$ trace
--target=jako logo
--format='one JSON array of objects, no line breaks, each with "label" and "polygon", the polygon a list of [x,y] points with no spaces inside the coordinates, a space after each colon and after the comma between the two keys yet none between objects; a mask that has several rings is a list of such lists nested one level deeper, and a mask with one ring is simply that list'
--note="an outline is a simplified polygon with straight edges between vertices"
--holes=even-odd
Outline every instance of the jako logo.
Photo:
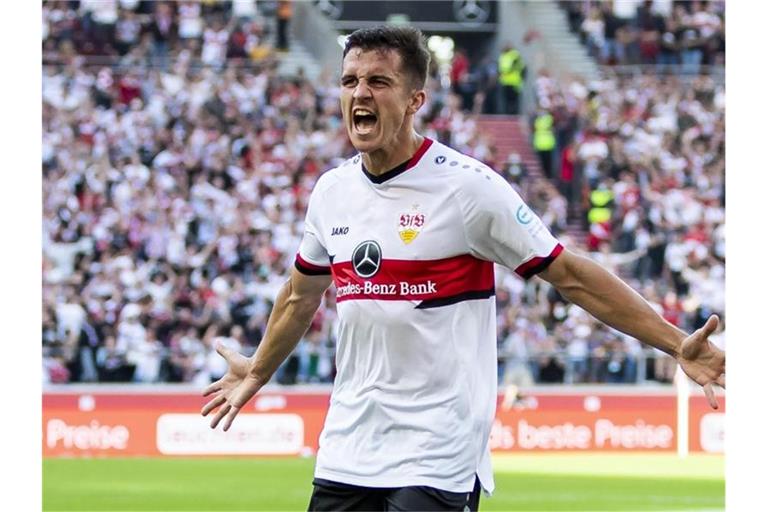
[{"label": "jako logo", "polygon": [[344,235],[348,234],[349,230],[349,227],[333,227],[332,230],[331,236]]}]

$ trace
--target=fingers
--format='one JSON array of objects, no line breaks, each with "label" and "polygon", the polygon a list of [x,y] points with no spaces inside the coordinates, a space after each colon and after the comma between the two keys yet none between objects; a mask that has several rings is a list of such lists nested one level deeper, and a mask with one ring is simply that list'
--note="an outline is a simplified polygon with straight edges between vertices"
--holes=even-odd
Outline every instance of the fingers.
[{"label": "fingers", "polygon": [[714,409],[718,409],[719,405],[717,400],[715,396],[714,389],[712,383],[708,383],[703,386],[704,392],[708,400],[710,406]]},{"label": "fingers", "polygon": [[230,404],[225,404],[219,409],[213,418],[210,425],[210,426],[214,430],[221,420],[227,414],[231,408]]},{"label": "fingers", "polygon": [[207,416],[210,412],[226,402],[226,399],[224,395],[219,395],[211,400],[202,408],[201,412],[202,416]]},{"label": "fingers", "polygon": [[718,316],[713,314],[708,319],[704,326],[701,329],[705,338],[706,338],[713,334],[717,329],[719,325],[719,320]]},{"label": "fingers", "polygon": [[220,379],[210,384],[203,392],[202,396],[207,396],[214,392],[219,391],[222,389],[222,380],[224,379]]},{"label": "fingers", "polygon": [[233,353],[233,350],[225,346],[220,342],[219,341],[216,345],[216,351],[223,357],[228,361],[229,361]]},{"label": "fingers", "polygon": [[201,412],[203,416],[207,416],[210,412],[218,407],[221,407],[219,409],[212,419],[210,425],[211,429],[215,429],[223,418],[225,420],[223,424],[223,431],[228,431],[240,410],[240,407],[236,407],[226,403],[226,399],[222,394],[209,402],[203,408]]},{"label": "fingers", "polygon": [[239,407],[235,407],[233,406],[230,411],[226,418],[223,427],[223,429],[226,433],[230,427],[235,418],[239,412],[240,408]]},{"label": "fingers", "polygon": [[724,389],[725,389],[725,384],[726,380],[725,375],[721,375],[721,376],[717,378],[715,382],[721,387]]}]

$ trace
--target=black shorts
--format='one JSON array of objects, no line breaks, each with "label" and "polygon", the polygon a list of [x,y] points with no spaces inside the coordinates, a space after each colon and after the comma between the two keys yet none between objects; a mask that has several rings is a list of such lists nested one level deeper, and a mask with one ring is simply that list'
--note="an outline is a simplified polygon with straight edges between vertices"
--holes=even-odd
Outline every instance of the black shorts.
[{"label": "black shorts", "polygon": [[308,511],[478,511],[481,488],[479,480],[476,476],[473,492],[451,492],[425,486],[413,486],[394,488],[376,488],[351,485],[317,478],[313,480],[314,487],[308,508]]}]

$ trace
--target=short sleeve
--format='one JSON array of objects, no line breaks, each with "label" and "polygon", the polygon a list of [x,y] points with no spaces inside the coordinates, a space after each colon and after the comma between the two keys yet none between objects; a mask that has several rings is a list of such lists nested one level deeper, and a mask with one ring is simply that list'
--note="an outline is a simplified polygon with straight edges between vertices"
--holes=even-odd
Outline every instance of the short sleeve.
[{"label": "short sleeve", "polygon": [[297,270],[306,275],[327,275],[331,274],[329,256],[322,237],[322,233],[320,229],[321,207],[317,199],[320,194],[318,190],[320,188],[317,184],[311,195],[304,223],[304,234],[295,261],[295,266]]},{"label": "short sleeve", "polygon": [[499,175],[490,168],[467,177],[464,185],[457,193],[464,218],[465,234],[470,250],[476,257],[496,262],[513,270],[522,277],[527,279],[544,270],[563,250],[563,247],[549,231],[542,221],[525,203],[515,190]]}]

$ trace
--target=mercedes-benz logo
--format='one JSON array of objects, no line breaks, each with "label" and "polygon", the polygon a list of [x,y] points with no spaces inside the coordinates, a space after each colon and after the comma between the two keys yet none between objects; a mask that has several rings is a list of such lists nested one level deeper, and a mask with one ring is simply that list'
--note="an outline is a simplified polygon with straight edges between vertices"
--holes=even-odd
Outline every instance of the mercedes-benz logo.
[{"label": "mercedes-benz logo", "polygon": [[453,10],[456,20],[467,25],[479,25],[485,22],[489,17],[491,7],[490,2],[486,0],[453,0]]},{"label": "mercedes-benz logo", "polygon": [[365,278],[369,278],[375,275],[379,270],[381,263],[381,249],[378,243],[374,241],[365,241],[360,244],[354,249],[352,257],[353,267],[358,276]]}]

